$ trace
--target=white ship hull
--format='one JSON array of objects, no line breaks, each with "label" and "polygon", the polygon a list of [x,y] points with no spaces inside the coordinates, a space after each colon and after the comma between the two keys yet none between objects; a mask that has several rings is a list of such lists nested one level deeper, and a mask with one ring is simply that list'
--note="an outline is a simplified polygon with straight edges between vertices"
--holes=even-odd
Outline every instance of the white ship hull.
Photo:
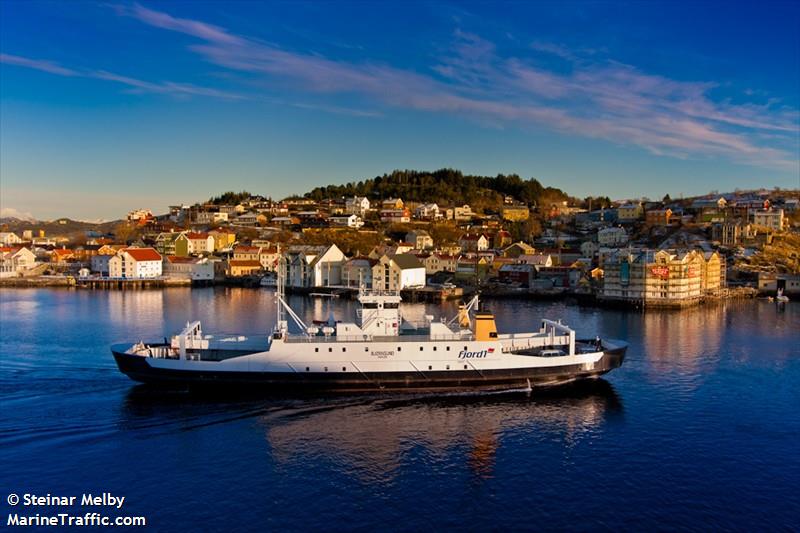
[{"label": "white ship hull", "polygon": [[[261,387],[264,391],[293,389],[365,391],[439,389],[489,389],[563,384],[580,379],[595,378],[621,365],[627,345],[620,342],[603,341],[600,350],[595,349],[594,342],[578,343],[579,352],[571,355],[543,356],[525,352],[533,337],[508,336],[491,342],[442,342],[394,340],[390,342],[288,342],[278,339],[271,342],[268,350],[244,354],[235,350],[219,350],[194,359],[190,351],[187,359],[143,355],[129,346],[116,346],[112,348],[120,369],[133,379],[146,383],[179,384],[198,386],[234,386],[249,385]],[[163,345],[150,345],[151,352],[168,351],[170,347]]]}]

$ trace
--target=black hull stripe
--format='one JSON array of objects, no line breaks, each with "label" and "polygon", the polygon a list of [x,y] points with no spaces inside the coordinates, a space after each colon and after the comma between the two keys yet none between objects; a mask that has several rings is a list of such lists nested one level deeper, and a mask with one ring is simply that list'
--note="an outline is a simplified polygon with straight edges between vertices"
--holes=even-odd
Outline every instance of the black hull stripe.
[{"label": "black hull stripe", "polygon": [[390,390],[406,391],[437,390],[497,389],[526,386],[529,381],[532,386],[558,385],[578,380],[598,377],[621,365],[625,354],[625,349],[607,350],[592,370],[585,370],[582,364],[540,368],[452,371],[355,373],[313,372],[309,373],[201,371],[152,368],[144,358],[114,351],[115,359],[121,371],[132,379],[143,383],[199,386],[206,387],[245,387],[252,386],[265,387],[271,390],[343,390],[351,392]]}]

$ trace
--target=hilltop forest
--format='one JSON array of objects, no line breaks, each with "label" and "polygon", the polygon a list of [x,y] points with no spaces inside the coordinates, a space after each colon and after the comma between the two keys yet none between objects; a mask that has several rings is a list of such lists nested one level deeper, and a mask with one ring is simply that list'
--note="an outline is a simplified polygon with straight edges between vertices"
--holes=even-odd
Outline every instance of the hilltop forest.
[{"label": "hilltop forest", "polygon": [[414,202],[435,202],[441,205],[459,205],[468,204],[479,210],[499,208],[503,201],[504,196],[508,195],[527,204],[539,206],[570,199],[568,195],[558,188],[544,187],[537,179],[524,180],[515,174],[507,175],[500,174],[495,177],[467,175],[458,170],[446,168],[432,172],[409,170],[396,170],[391,173],[362,181],[349,183],[344,185],[331,185],[315,188],[304,196],[317,201],[329,198],[358,195],[367,197],[372,200],[397,197]]}]

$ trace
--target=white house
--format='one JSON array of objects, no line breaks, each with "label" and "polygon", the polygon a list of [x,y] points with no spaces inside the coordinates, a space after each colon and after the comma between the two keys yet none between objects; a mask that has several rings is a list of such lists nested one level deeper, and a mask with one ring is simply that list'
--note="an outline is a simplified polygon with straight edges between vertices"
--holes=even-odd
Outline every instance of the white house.
[{"label": "white house", "polygon": [[625,229],[620,227],[611,227],[609,228],[605,228],[598,231],[598,245],[606,247],[612,247],[625,245],[628,241],[628,235]]},{"label": "white house", "polygon": [[214,265],[206,258],[196,258],[172,256],[165,256],[163,262],[162,272],[165,277],[172,279],[189,279],[193,281],[205,281],[214,279]]},{"label": "white house", "polygon": [[25,247],[16,248],[2,247],[0,250],[0,277],[11,277],[16,276],[20,273],[35,267],[36,256],[32,251]]},{"label": "white house", "polygon": [[784,226],[784,209],[764,209],[762,210],[757,210],[753,212],[753,224],[757,226],[761,226],[769,228],[776,231],[782,231]]},{"label": "white house", "polygon": [[228,213],[224,212],[218,212],[202,211],[197,213],[196,220],[197,224],[210,224],[223,222],[227,222],[229,219]]},{"label": "white house", "polygon": [[128,221],[134,221],[145,220],[149,219],[153,217],[153,212],[149,209],[137,209],[128,213],[127,218]]},{"label": "white house", "polygon": [[363,218],[368,210],[370,209],[370,204],[369,200],[365,197],[355,196],[347,199],[345,203],[345,213],[357,215]]},{"label": "white house", "polygon": [[365,287],[372,287],[372,268],[379,261],[368,257],[356,257],[349,260],[345,263],[342,282],[345,286],[352,287],[359,287],[363,285]]},{"label": "white house", "polygon": [[440,219],[442,215],[438,206],[436,203],[426,203],[422,204],[415,208],[414,215],[415,218],[425,220],[435,220]]},{"label": "white house", "polygon": [[489,240],[484,234],[464,234],[459,239],[459,245],[462,251],[467,252],[484,251],[489,248]]},{"label": "white house", "polygon": [[361,217],[355,214],[348,215],[334,216],[329,217],[329,221],[331,226],[347,227],[352,228],[358,228],[363,227],[364,223]]},{"label": "white house", "polygon": [[188,248],[189,254],[196,254],[210,253],[214,251],[214,238],[209,233],[189,232],[185,234],[189,244]]},{"label": "white house", "polygon": [[0,244],[7,247],[12,246],[21,242],[23,240],[13,232],[0,232]]},{"label": "white house", "polygon": [[153,248],[125,248],[118,251],[118,253],[109,260],[109,277],[114,278],[139,279],[160,277],[163,271],[162,262],[162,256]]},{"label": "white house", "polygon": [[417,288],[424,287],[426,282],[425,267],[416,256],[409,254],[398,254],[391,257],[387,255],[382,256],[372,267],[372,288],[383,290],[401,290],[407,288]]},{"label": "white house", "polygon": [[434,243],[432,238],[426,230],[415,230],[406,234],[405,241],[411,244],[415,249],[422,250],[433,247]]},{"label": "white house", "polygon": [[343,252],[334,244],[327,246],[301,246],[291,247],[287,253],[288,265],[288,271],[287,282],[292,287],[313,287],[336,286],[342,284],[342,271],[347,259]]}]

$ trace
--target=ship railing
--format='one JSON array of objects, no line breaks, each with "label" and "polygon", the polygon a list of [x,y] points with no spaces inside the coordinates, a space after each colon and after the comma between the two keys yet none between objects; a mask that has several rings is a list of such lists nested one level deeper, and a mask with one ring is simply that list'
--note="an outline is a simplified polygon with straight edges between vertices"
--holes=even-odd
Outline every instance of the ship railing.
[{"label": "ship railing", "polygon": [[[215,351],[252,351],[267,350],[272,338],[268,335],[247,335],[232,333],[220,333],[216,332],[213,334],[209,334],[193,339],[194,342],[186,344],[187,352],[199,353]],[[180,335],[175,335],[171,341],[171,347],[176,350],[180,351]]]},{"label": "ship railing", "polygon": [[286,337],[285,341],[289,343],[308,343],[313,342],[317,343],[338,342],[418,342],[441,341],[469,341],[474,340],[474,335],[468,331],[464,333],[439,334],[429,335],[425,334],[415,335],[407,335],[403,334],[396,336],[391,336],[369,335],[365,334],[359,335],[333,335],[327,336],[321,335],[293,334]]},{"label": "ship railing", "polygon": [[501,353],[509,353],[521,350],[544,348],[567,348],[569,351],[570,343],[570,335],[553,336],[547,335],[537,335],[518,338],[512,337],[501,339],[502,343]]}]

